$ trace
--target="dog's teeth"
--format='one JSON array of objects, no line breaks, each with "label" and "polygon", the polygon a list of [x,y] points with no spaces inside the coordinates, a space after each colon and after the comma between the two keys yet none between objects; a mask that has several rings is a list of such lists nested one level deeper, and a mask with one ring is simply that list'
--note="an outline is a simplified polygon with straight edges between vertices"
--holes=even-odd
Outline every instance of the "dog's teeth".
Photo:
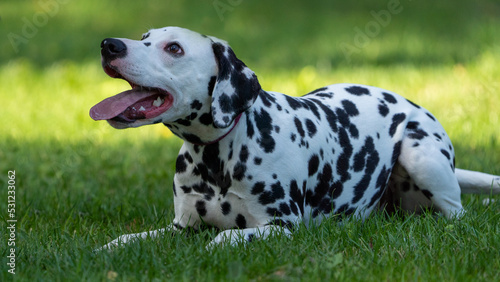
[{"label": "dog's teeth", "polygon": [[142,105],[139,110],[140,111],[145,111],[146,110]]},{"label": "dog's teeth", "polygon": [[164,101],[164,100],[159,97],[153,102],[153,103],[154,106],[158,107],[162,105]]}]

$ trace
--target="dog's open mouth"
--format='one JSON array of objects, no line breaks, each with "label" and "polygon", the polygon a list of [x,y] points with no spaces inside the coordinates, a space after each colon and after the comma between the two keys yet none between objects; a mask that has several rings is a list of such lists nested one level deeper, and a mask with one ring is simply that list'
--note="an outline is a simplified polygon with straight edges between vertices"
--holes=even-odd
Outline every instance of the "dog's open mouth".
[{"label": "dog's open mouth", "polygon": [[[95,120],[113,120],[121,122],[133,122],[140,119],[151,119],[160,115],[169,109],[173,103],[173,97],[165,90],[158,88],[154,88],[136,85],[129,81],[132,89],[123,92],[109,98],[105,99],[91,108],[90,113],[91,118]],[[106,73],[112,77],[125,79],[118,73],[105,68]]]}]

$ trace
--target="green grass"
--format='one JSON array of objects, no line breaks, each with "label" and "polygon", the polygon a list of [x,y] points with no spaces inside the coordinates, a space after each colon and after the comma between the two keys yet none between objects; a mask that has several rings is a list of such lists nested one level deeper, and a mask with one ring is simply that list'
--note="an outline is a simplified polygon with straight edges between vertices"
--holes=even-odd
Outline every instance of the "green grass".
[{"label": "green grass", "polygon": [[[0,42],[0,102],[0,186],[7,191],[7,170],[16,170],[17,274],[13,276],[6,272],[7,248],[0,248],[1,280],[93,281],[98,280],[302,280],[306,281],[343,280],[495,281],[500,279],[500,204],[481,205],[484,196],[463,196],[468,214],[459,222],[431,216],[373,216],[364,222],[348,221],[341,225],[333,219],[313,228],[299,228],[292,238],[275,237],[243,247],[222,248],[207,252],[204,248],[217,233],[211,232],[189,236],[168,236],[131,245],[111,253],[92,254],[92,250],[123,234],[166,227],[173,218],[172,183],[176,154],[182,143],[161,125],[116,131],[104,122],[93,122],[88,115],[89,108],[98,101],[129,87],[125,82],[109,79],[100,69],[98,47],[101,39],[108,36],[137,37],[148,28],[166,25],[181,25],[228,40],[239,56],[257,73],[264,89],[299,95],[328,84],[346,82],[369,84],[392,90],[429,109],[443,124],[455,145],[458,167],[500,174],[500,83],[499,10],[498,2],[442,1],[436,4],[401,0],[404,9],[348,62],[339,49],[339,43],[353,41],[353,30],[371,21],[370,11],[384,9],[388,1],[357,3],[316,2],[305,7],[302,1],[270,2],[244,1],[219,20],[211,1],[195,5],[193,1],[152,1],[148,7],[142,2],[70,1],[16,54],[7,39]],[[9,1],[0,2],[2,37],[9,32],[21,32],[23,17],[31,17],[40,9],[36,1]],[[2,246],[7,240],[7,195],[2,193],[0,212]],[[280,12],[285,2],[287,13]]]}]

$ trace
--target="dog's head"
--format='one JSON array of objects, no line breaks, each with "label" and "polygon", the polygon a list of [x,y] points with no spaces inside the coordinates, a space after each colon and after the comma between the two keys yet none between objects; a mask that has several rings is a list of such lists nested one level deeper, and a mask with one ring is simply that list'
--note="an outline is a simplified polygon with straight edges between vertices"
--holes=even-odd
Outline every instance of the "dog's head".
[{"label": "dog's head", "polygon": [[208,126],[212,128],[227,128],[238,115],[250,107],[255,100],[260,90],[260,85],[254,73],[239,60],[227,43],[216,38],[202,35],[186,29],[174,27],[149,30],[140,41],[125,39],[107,38],[101,43],[102,65],[106,73],[111,77],[124,79],[131,85],[131,89],[104,100],[90,109],[90,116],[95,120],[106,120],[115,128],[137,127],[160,122],[175,128],[193,124]]}]

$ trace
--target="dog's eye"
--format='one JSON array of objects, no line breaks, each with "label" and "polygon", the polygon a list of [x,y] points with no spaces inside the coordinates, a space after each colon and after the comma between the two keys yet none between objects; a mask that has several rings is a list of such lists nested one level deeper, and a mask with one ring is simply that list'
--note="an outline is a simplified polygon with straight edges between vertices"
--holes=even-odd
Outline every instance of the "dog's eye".
[{"label": "dog's eye", "polygon": [[178,55],[182,55],[183,53],[183,51],[179,44],[175,43],[170,43],[172,44],[167,45],[165,49],[167,52]]}]

